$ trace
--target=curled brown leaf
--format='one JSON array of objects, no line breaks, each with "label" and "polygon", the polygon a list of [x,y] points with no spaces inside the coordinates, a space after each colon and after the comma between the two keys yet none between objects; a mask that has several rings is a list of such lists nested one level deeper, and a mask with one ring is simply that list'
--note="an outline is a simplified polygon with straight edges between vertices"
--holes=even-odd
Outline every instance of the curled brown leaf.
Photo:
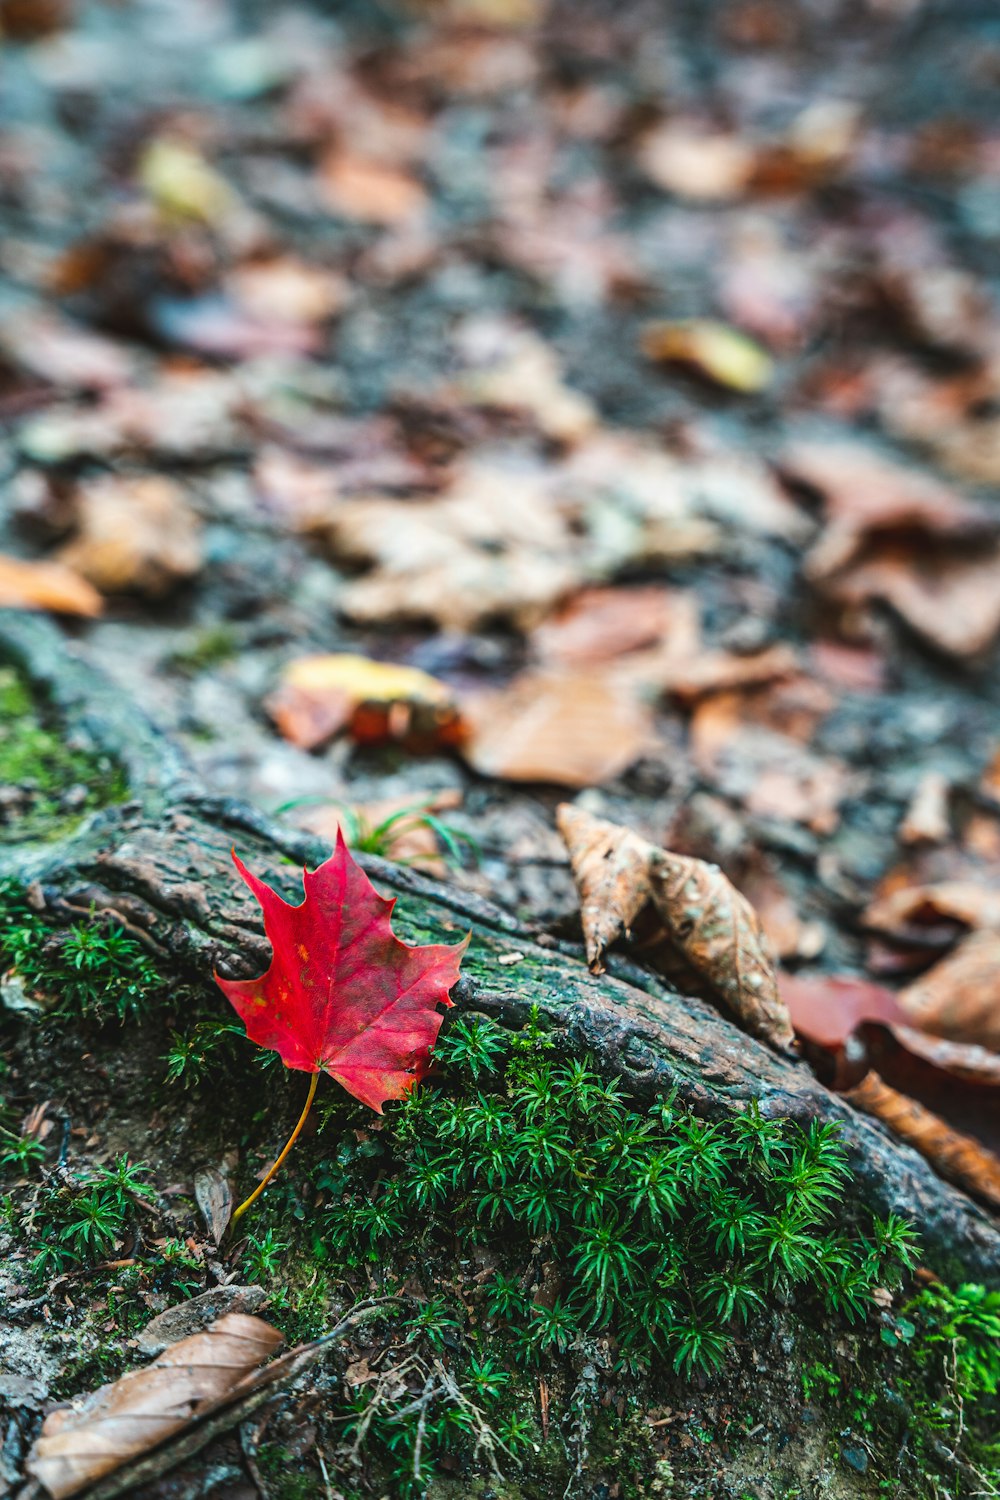
[{"label": "curled brown leaf", "polygon": [[40,1481],[55,1500],[72,1496],[233,1397],[241,1381],[281,1347],[283,1336],[261,1319],[233,1313],[225,1315],[203,1332],[175,1343],[147,1367],[129,1373],[92,1393],[79,1408],[62,1408],[49,1415],[26,1463],[27,1472]]},{"label": "curled brown leaf", "polygon": [[939,1174],[1000,1208],[1000,1160],[971,1137],[958,1132],[927,1108],[886,1085],[876,1072],[870,1071],[861,1082],[843,1096],[859,1109],[879,1119],[928,1160]]}]

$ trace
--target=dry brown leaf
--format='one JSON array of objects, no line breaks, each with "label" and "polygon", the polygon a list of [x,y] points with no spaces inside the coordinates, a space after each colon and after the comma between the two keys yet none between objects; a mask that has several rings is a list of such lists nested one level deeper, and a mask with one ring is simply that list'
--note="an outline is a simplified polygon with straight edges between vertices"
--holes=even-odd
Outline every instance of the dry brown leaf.
[{"label": "dry brown leaf", "polygon": [[157,476],[108,477],[82,487],[78,496],[79,534],[60,551],[60,559],[77,570],[104,593],[136,592],[159,598],[200,570],[202,563],[201,527],[179,484]]},{"label": "dry brown leaf", "polygon": [[966,881],[946,881],[934,884],[904,887],[877,897],[864,912],[865,927],[905,940],[925,937],[928,930],[955,922],[971,929],[988,928],[1000,930],[1000,891]]},{"label": "dry brown leaf", "polygon": [[43,560],[25,560],[0,553],[0,607],[30,610],[44,610],[87,617],[97,617],[103,609],[102,597],[81,574],[62,562]]},{"label": "dry brown leaf", "polygon": [[228,1227],[234,1207],[232,1187],[227,1172],[214,1167],[206,1167],[195,1174],[194,1181],[195,1200],[214,1244],[219,1245]]},{"label": "dry brown leaf", "polygon": [[994,510],[970,500],[923,473],[888,461],[860,443],[818,443],[797,445],[782,456],[782,469],[788,477],[818,490],[825,496],[827,524],[805,562],[806,574],[834,598],[851,605],[879,599],[890,605],[915,631],[941,650],[961,657],[977,655],[1000,633],[1000,545],[996,540],[1000,522]]},{"label": "dry brown leaf", "polygon": [[923,1156],[939,1174],[1000,1208],[1000,1160],[972,1137],[959,1133],[922,1105],[886,1085],[876,1072],[872,1071],[854,1088],[843,1096],[859,1109],[878,1118]]},{"label": "dry brown leaf", "polygon": [[871,599],[883,600],[918,634],[942,652],[959,657],[975,657],[990,647],[1000,631],[1000,545],[990,544],[976,550],[975,554],[950,556],[940,551],[916,557],[911,550],[888,545],[879,554],[847,570],[833,582],[829,592],[847,603],[861,603]]},{"label": "dry brown leaf", "polygon": [[334,211],[347,217],[374,225],[393,226],[418,218],[426,208],[427,198],[423,186],[409,171],[392,163],[336,147],[324,159],[319,170],[319,182],[325,200]]},{"label": "dry brown leaf", "polygon": [[[626,936],[647,904],[655,910],[673,950],[748,1031],[782,1048],[792,1045],[794,1037],[787,1009],[778,992],[774,969],[759,919],[751,905],[716,866],[657,848],[629,830],[565,804],[557,812],[557,823],[568,849],[580,898],[588,961],[593,972],[601,972],[604,951],[619,937]],[[669,959],[665,952],[655,957],[659,966]]]},{"label": "dry brown leaf", "polygon": [[353,620],[378,623],[396,620],[432,620],[447,629],[468,630],[499,618],[530,629],[581,582],[582,564],[572,532],[550,502],[550,476],[542,472],[510,472],[483,464],[469,464],[456,475],[452,489],[439,499],[406,501],[376,498],[346,501],[333,512],[325,531],[333,555],[347,562],[374,565],[371,572],[346,584],[340,599],[342,609]]},{"label": "dry brown leaf", "polygon": [[420,669],[349,654],[328,654],[297,658],[284,668],[279,686],[264,703],[284,738],[304,749],[315,749],[345,728],[359,743],[382,743],[392,740],[425,750],[460,741],[464,727],[450,689]]},{"label": "dry brown leaf", "polygon": [[601,784],[621,774],[655,742],[652,714],[613,673],[540,673],[526,673],[504,689],[468,697],[462,705],[470,730],[461,752],[470,765],[481,774],[514,781],[549,782],[564,786],[580,788]]},{"label": "dry brown leaf", "polygon": [[37,312],[7,319],[0,333],[0,346],[15,364],[62,389],[101,390],[125,383],[133,376],[133,362],[125,348],[109,339],[48,312]]},{"label": "dry brown leaf", "polygon": [[535,654],[547,665],[572,667],[611,661],[643,649],[662,646],[681,647],[685,653],[695,646],[697,635],[697,605],[692,596],[660,585],[635,588],[598,588],[582,591],[566,607],[537,627],[531,637]]},{"label": "dry brown leaf", "polygon": [[778,644],[754,653],[738,654],[720,650],[699,651],[685,660],[674,655],[665,659],[661,686],[682,701],[692,702],[709,695],[741,688],[758,686],[798,675],[800,664],[794,648],[784,644]]},{"label": "dry brown leaf", "polygon": [[641,347],[646,357],[654,361],[689,366],[717,385],[745,394],[760,392],[770,384],[774,375],[774,365],[769,355],[750,338],[725,324],[706,319],[692,319],[676,322],[659,322],[648,325],[642,334]]},{"label": "dry brown leaf", "polygon": [[595,975],[604,972],[603,954],[618,938],[630,936],[633,922],[651,899],[650,862],[653,846],[630,830],[595,816],[567,802],[557,808],[556,823],[569,853],[571,867],[579,895],[588,966]]},{"label": "dry brown leaf", "polygon": [[575,444],[594,430],[597,424],[597,412],[588,397],[566,384],[556,350],[538,335],[495,319],[473,319],[459,334],[459,351],[471,365],[444,394],[447,399],[453,393],[468,404],[530,416],[544,435],[562,443]]},{"label": "dry brown leaf", "polygon": [[229,1313],[205,1330],[172,1346],[146,1368],[134,1371],[90,1394],[80,1407],[56,1410],[47,1419],[26,1463],[27,1472],[39,1480],[56,1500],[64,1500],[175,1433],[234,1395],[239,1383],[282,1345],[283,1336],[261,1319]]},{"label": "dry brown leaf", "polygon": [[654,849],[650,869],[653,902],[672,941],[692,967],[704,980],[749,1031],[779,1047],[790,1047],[795,1038],[786,1007],[779,996],[774,969],[759,918],[750,904],[715,865],[667,851]]},{"label": "dry brown leaf", "polygon": [[970,933],[952,952],[899,993],[899,1003],[912,1024],[923,1030],[953,1041],[983,1046],[1000,1054],[1000,931],[986,929]]},{"label": "dry brown leaf", "polygon": [[994,512],[919,470],[886,459],[865,444],[846,442],[798,443],[781,453],[780,468],[786,476],[820,492],[824,500],[825,528],[807,561],[808,574],[815,579],[827,578],[847,564],[855,561],[870,536],[910,531],[937,539],[974,542],[995,536],[1000,524]]}]

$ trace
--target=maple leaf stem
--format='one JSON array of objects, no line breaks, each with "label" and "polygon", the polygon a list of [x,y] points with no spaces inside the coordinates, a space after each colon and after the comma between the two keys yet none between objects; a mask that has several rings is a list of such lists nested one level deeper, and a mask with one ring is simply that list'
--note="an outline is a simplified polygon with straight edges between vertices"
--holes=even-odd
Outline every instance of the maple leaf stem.
[{"label": "maple leaf stem", "polygon": [[301,1132],[311,1109],[316,1092],[320,1073],[312,1073],[309,1089],[304,1106],[298,1121],[283,1149],[257,1187],[249,1196],[233,1213],[231,1223],[235,1224],[257,1199],[278,1171],[287,1157]]}]

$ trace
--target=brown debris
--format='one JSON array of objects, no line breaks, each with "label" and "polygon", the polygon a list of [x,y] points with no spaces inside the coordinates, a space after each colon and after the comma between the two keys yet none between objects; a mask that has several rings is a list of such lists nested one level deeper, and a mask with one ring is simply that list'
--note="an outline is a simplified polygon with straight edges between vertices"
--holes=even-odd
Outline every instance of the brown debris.
[{"label": "brown debris", "polygon": [[284,1338],[262,1319],[229,1313],[205,1330],[173,1345],[146,1368],[134,1371],[92,1393],[80,1407],[56,1410],[48,1418],[26,1464],[27,1471],[44,1484],[53,1500],[65,1500],[235,1396],[240,1382],[280,1347]]},{"label": "brown debris", "polygon": [[930,1110],[886,1085],[877,1072],[871,1071],[859,1084],[844,1095],[855,1107],[879,1119],[928,1160],[939,1174],[1000,1208],[1000,1160],[971,1137],[954,1130]]}]

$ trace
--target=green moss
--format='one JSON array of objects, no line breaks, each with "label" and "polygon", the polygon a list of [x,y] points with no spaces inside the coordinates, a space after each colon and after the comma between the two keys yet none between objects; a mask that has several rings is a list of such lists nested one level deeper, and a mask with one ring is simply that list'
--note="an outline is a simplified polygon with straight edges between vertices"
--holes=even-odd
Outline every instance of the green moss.
[{"label": "green moss", "polygon": [[221,665],[235,657],[238,652],[240,643],[237,631],[230,624],[220,623],[190,633],[167,657],[167,664],[175,670],[187,675],[194,676]]},{"label": "green moss", "polygon": [[20,889],[12,883],[0,883],[0,963],[19,978],[27,994],[36,998],[42,1008],[67,1016],[86,1016],[102,1021],[114,1016],[120,1020],[145,1012],[153,998],[169,989],[169,982],[143,948],[115,920],[96,915],[66,928],[54,928],[28,906]]},{"label": "green moss", "polygon": [[0,790],[5,794],[0,804],[0,843],[47,840],[67,835],[88,814],[98,808],[123,799],[128,794],[124,777],[109,759],[71,745],[49,724],[24,683],[11,668],[0,667]]}]

